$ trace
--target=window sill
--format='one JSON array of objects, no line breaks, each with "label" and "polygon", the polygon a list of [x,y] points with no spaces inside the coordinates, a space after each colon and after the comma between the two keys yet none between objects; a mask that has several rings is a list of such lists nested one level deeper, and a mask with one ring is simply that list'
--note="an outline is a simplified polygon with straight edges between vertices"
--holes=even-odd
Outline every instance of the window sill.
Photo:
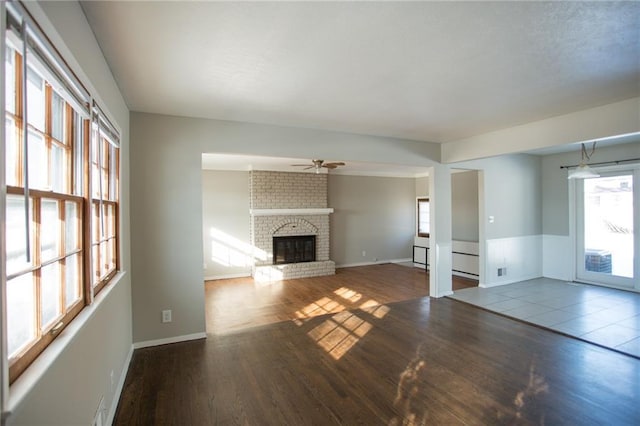
[{"label": "window sill", "polygon": [[34,361],[16,380],[9,388],[9,393],[8,404],[6,408],[8,413],[2,413],[8,416],[18,408],[37,384],[65,350],[75,339],[79,333],[90,320],[126,274],[126,271],[120,271],[113,277],[112,282],[103,289],[95,298],[93,303],[82,310],[59,335]]}]

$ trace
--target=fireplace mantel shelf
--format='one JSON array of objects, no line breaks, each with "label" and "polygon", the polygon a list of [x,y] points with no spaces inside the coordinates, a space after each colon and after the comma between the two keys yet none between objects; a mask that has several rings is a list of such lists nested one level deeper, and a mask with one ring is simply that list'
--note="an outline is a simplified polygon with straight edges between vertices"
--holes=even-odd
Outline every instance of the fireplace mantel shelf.
[{"label": "fireplace mantel shelf", "polygon": [[305,208],[301,209],[250,209],[250,216],[265,216],[288,215],[321,215],[330,214],[334,212],[334,208]]}]

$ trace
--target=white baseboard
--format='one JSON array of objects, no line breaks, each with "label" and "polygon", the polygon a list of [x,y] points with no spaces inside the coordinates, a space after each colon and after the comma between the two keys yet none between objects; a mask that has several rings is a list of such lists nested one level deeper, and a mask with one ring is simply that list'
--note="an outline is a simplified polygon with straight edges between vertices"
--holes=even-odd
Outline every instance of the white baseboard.
[{"label": "white baseboard", "polygon": [[117,408],[121,395],[129,368],[133,353],[134,347],[132,344],[125,360],[125,362],[117,384],[110,408],[107,414],[107,419],[105,424],[109,425],[113,424],[113,423]]},{"label": "white baseboard", "polygon": [[393,263],[410,263],[412,262],[412,258],[404,258],[400,259],[393,259],[386,262]]},{"label": "white baseboard", "polygon": [[481,288],[487,288],[498,287],[504,285],[513,284],[519,282],[530,280],[543,277],[540,275],[531,275],[527,276],[522,276],[514,279],[497,282],[489,284],[483,283],[479,284],[480,289]]},{"label": "white baseboard", "polygon": [[216,280],[225,279],[240,278],[251,277],[251,272],[247,272],[243,273],[229,274],[220,275],[204,276],[204,281]]},{"label": "white baseboard", "polygon": [[176,336],[174,337],[148,341],[136,342],[133,344],[133,348],[136,349],[163,345],[201,339],[207,338],[206,333],[202,332],[200,333],[195,333],[187,335]]},{"label": "white baseboard", "polygon": [[364,262],[351,263],[343,264],[336,264],[336,268],[344,268],[364,266],[368,266],[380,264],[391,263],[399,263],[410,262],[413,260],[410,258],[403,258],[401,259],[397,259],[381,260],[370,262],[372,261]]}]

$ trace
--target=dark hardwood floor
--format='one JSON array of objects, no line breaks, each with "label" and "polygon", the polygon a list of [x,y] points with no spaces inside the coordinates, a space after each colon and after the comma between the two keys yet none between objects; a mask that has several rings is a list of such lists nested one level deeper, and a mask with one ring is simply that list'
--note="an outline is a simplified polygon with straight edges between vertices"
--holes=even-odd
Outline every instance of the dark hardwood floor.
[{"label": "dark hardwood floor", "polygon": [[[427,296],[429,284],[429,274],[423,269],[408,267],[395,264],[381,264],[368,266],[337,269],[335,275],[264,283],[257,283],[250,277],[209,281],[205,283],[207,333],[222,334],[232,332],[251,327],[299,318],[304,318],[351,309],[362,308]],[[478,285],[475,281],[453,276],[453,290]]]},{"label": "dark hardwood floor", "polygon": [[[340,424],[348,425],[493,424],[573,424],[640,425],[640,360],[490,313],[453,300],[418,297],[398,302],[391,302],[338,312],[283,321],[224,334],[210,333],[208,339],[135,350],[116,415],[115,425],[317,425]],[[382,299],[381,294],[370,294],[370,298]]]}]

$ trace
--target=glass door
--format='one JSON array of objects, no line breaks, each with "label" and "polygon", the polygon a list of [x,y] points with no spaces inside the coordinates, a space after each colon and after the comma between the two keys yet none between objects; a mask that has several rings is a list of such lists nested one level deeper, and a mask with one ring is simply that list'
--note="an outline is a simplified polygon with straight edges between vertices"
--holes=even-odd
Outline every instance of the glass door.
[{"label": "glass door", "polygon": [[629,169],[606,173],[601,173],[601,177],[581,179],[576,182],[577,208],[577,237],[576,276],[579,281],[640,290],[637,282],[638,267],[634,260],[639,249],[638,238],[638,198],[638,170]]}]

